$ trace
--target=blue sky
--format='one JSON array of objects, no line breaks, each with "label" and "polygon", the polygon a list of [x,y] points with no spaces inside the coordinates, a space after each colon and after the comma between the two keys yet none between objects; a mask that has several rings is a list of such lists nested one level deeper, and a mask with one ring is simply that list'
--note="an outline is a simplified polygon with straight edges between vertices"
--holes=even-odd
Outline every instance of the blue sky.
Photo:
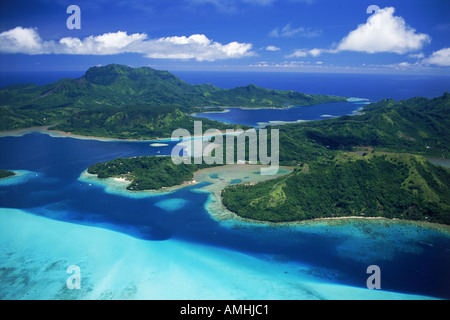
[{"label": "blue sky", "polygon": [[[148,0],[114,1],[16,0],[1,2],[0,37],[0,67],[2,71],[49,70],[85,70],[91,66],[118,63],[135,67],[146,66],[169,70],[207,70],[323,72],[395,73],[414,74],[450,74],[450,0],[410,0],[406,1],[364,0]],[[65,12],[69,5],[77,5],[81,11],[81,29],[69,29],[65,23],[71,15]],[[378,10],[367,13],[369,5]]]}]

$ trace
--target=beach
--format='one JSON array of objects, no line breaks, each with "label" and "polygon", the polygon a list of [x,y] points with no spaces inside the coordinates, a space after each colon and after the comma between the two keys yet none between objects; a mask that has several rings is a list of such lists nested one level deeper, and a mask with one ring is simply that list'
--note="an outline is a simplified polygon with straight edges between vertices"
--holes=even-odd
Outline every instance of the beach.
[{"label": "beach", "polygon": [[128,139],[123,139],[103,137],[92,136],[88,136],[84,135],[74,134],[70,132],[66,132],[55,130],[48,130],[56,125],[49,125],[47,126],[29,127],[29,128],[10,130],[4,131],[0,131],[0,137],[20,137],[24,135],[37,132],[38,133],[46,134],[52,137],[61,138],[71,138],[83,140],[92,140],[105,142],[112,141],[122,141],[139,142],[143,142],[147,141],[149,142],[156,141],[160,142],[165,141],[171,141],[171,138],[158,138],[146,140]]}]

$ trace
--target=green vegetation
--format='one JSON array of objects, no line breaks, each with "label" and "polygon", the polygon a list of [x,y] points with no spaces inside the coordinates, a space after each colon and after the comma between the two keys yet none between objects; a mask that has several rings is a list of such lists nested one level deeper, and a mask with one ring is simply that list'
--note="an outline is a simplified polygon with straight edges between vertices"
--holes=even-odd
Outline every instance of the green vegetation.
[{"label": "green vegetation", "polygon": [[450,224],[450,171],[434,166],[422,157],[402,154],[381,155],[372,153],[363,157],[355,154],[343,154],[331,160],[320,161],[309,164],[287,176],[254,185],[236,185],[226,188],[222,193],[224,205],[230,210],[243,217],[252,219],[279,222],[284,221],[292,221],[328,217],[356,216],[371,217],[383,217],[426,221]]},{"label": "green vegetation", "polygon": [[147,190],[157,190],[165,187],[169,187],[183,184],[185,182],[193,180],[194,172],[202,168],[209,167],[205,164],[198,165],[194,164],[186,165],[187,164],[175,165],[172,161],[171,157],[167,156],[141,156],[143,157],[119,158],[109,161],[92,165],[88,169],[88,173],[97,175],[101,179],[114,177],[123,178],[131,182],[127,189],[136,191]]},{"label": "green vegetation", "polygon": [[315,161],[323,158],[332,159],[338,151],[367,150],[376,149],[374,150],[418,154],[431,157],[450,157],[450,100],[450,94],[446,93],[442,96],[433,99],[415,98],[397,102],[393,100],[385,100],[365,106],[361,115],[347,116],[331,119],[280,126],[280,163],[287,165],[293,165],[307,161]]},{"label": "green vegetation", "polygon": [[[59,129],[94,136],[100,133],[104,136],[118,138],[131,137],[135,139],[153,138],[177,129],[180,122],[184,125],[190,120],[181,118],[181,113],[168,114],[162,110],[167,107],[178,109],[184,114],[197,113],[211,107],[218,109],[224,106],[247,107],[284,107],[290,105],[303,105],[346,100],[345,98],[319,95],[308,95],[296,92],[264,89],[252,85],[228,90],[219,88],[209,84],[191,85],[166,71],[159,71],[148,67],[132,68],[121,65],[112,64],[104,67],[91,67],[80,79],[62,79],[54,83],[41,86],[30,84],[9,86],[0,89],[0,131],[60,123]],[[167,120],[166,129],[162,131],[159,124]],[[218,122],[214,122],[214,127],[218,129]],[[114,127],[112,123],[119,123],[119,127]],[[102,129],[104,123],[108,128]],[[159,119],[152,119],[155,115]]]},{"label": "green vegetation", "polygon": [[153,139],[162,137],[167,138],[171,137],[173,130],[180,128],[184,128],[194,133],[194,121],[202,121],[202,126],[203,130],[214,128],[221,130],[225,130],[231,128],[241,128],[245,130],[251,127],[244,125],[229,125],[224,123],[202,118],[194,118],[186,115],[174,106],[129,106],[125,109],[118,107],[102,107],[99,106],[73,113],[66,121],[56,126],[51,128],[51,130],[58,130],[81,135],[116,138],[121,139]]},{"label": "green vegetation", "polygon": [[227,208],[241,216],[257,220],[280,221],[291,221],[327,217],[354,216],[398,218],[429,221],[450,224],[450,175],[447,169],[434,166],[419,155],[431,157],[450,157],[450,95],[446,92],[443,96],[432,99],[418,98],[400,101],[386,100],[366,106],[363,114],[291,125],[280,126],[280,164],[295,165],[298,169],[288,176],[254,185],[237,185],[226,188],[223,192],[223,202]]},{"label": "green vegetation", "polygon": [[15,173],[11,171],[5,170],[0,169],[0,179],[1,179],[13,176],[15,175]]},{"label": "green vegetation", "polygon": [[323,95],[309,95],[292,91],[284,91],[261,88],[251,83],[250,85],[226,90],[218,90],[213,92],[208,96],[209,100],[209,104],[220,106],[245,107],[248,108],[262,108],[266,107],[275,108],[281,108],[296,105],[308,105],[329,102],[345,101],[347,99],[340,97],[335,97]]},{"label": "green vegetation", "polygon": [[[254,185],[240,184],[230,186],[222,191],[224,205],[230,210],[243,217],[258,220],[280,222],[329,217],[357,216],[364,217],[383,217],[426,221],[450,224],[450,171],[430,164],[423,156],[448,156],[450,141],[450,121],[448,112],[450,95],[446,94],[434,99],[416,98],[398,102],[386,100],[367,106],[362,115],[280,126],[280,164],[297,166],[294,172],[286,176]],[[114,177],[124,177],[132,181],[127,189],[134,190],[159,189],[192,180],[195,171],[208,165],[174,165],[169,157],[139,157],[128,159],[118,159],[91,166],[87,172],[98,174],[99,178]]]}]

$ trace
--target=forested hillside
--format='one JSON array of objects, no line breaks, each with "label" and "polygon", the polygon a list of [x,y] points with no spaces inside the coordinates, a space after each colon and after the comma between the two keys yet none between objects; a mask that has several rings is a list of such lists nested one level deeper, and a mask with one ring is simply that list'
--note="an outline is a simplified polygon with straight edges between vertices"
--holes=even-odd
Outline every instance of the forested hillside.
[{"label": "forested hillside", "polygon": [[400,101],[386,100],[366,106],[362,115],[348,116],[327,120],[280,126],[280,163],[298,167],[295,172],[288,176],[255,185],[235,185],[223,190],[223,202],[227,208],[241,216],[257,220],[288,221],[341,216],[387,217],[429,221],[450,224],[450,174],[448,169],[432,165],[423,156],[448,158],[450,154],[450,95],[448,93],[433,99],[417,98]]},{"label": "forested hillside", "polygon": [[[88,116],[98,125],[98,120],[113,117],[112,109],[116,109],[114,114],[115,118],[121,118],[121,125],[115,130],[111,127],[102,133],[108,137],[120,137],[122,132],[131,132],[127,127],[134,127],[136,121],[135,106],[140,106],[140,121],[138,126],[143,123],[152,127],[154,119],[147,118],[147,114],[155,114],[150,109],[162,110],[166,106],[175,107],[185,114],[200,112],[205,107],[219,108],[224,106],[245,107],[284,107],[294,105],[305,105],[346,100],[341,97],[305,94],[296,92],[264,89],[252,85],[228,90],[216,87],[210,84],[190,85],[167,71],[160,71],[148,67],[132,68],[121,65],[112,64],[102,67],[91,67],[80,79],[62,79],[54,83],[41,86],[30,84],[8,86],[0,89],[0,131],[43,125],[62,124],[59,129],[75,131],[92,136],[98,134],[99,129],[95,126],[83,125],[79,120],[89,122]],[[135,130],[134,138],[141,130]],[[173,119],[167,119],[170,125]],[[169,131],[179,128],[174,126]]]},{"label": "forested hillside", "polygon": [[278,222],[330,217],[354,216],[365,217],[383,217],[426,221],[450,224],[450,172],[443,168],[434,166],[422,157],[402,154],[388,154],[372,153],[362,156],[351,154],[343,154],[331,160],[314,162],[304,165],[288,176],[254,185],[237,185],[226,188],[222,193],[224,205],[231,211],[243,217],[252,219]]},{"label": "forested hillside", "polygon": [[421,98],[414,98],[397,102],[393,100],[385,100],[365,106],[361,115],[347,116],[331,119],[280,126],[280,161],[287,165],[316,160],[322,157],[330,158],[334,156],[334,151],[373,148],[377,150],[419,154],[429,156],[450,158],[450,94],[446,93],[442,96],[431,99]]}]

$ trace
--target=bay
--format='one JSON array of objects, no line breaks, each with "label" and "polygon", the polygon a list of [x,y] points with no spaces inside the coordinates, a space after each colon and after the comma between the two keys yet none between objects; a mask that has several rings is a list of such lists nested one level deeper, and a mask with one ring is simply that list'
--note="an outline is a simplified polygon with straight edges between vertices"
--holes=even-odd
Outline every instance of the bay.
[{"label": "bay", "polygon": [[324,119],[329,118],[333,118],[345,115],[353,115],[358,113],[367,102],[363,98],[363,102],[343,102],[327,103],[316,105],[296,106],[288,108],[278,109],[266,109],[226,108],[224,112],[214,112],[198,113],[193,117],[206,118],[232,124],[243,124],[260,128],[269,125],[276,125],[280,124]]}]

